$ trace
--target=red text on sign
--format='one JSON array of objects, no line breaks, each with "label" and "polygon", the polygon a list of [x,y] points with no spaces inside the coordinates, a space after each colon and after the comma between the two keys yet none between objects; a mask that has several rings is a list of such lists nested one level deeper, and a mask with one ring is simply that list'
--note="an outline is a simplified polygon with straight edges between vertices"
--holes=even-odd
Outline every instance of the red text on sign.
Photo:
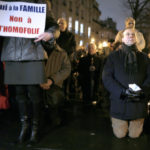
[{"label": "red text on sign", "polygon": [[23,22],[23,18],[21,17],[10,16],[10,17],[9,21],[12,22]]}]

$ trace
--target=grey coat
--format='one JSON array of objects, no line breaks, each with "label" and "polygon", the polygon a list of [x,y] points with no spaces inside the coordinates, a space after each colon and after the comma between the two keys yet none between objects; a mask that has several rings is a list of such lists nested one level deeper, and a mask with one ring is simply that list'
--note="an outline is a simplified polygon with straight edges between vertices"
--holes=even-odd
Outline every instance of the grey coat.
[{"label": "grey coat", "polygon": [[[40,42],[36,43],[34,43],[34,39],[21,38],[11,37],[6,37],[8,38],[4,38],[4,40],[1,59],[3,60],[1,61],[36,61],[43,60],[44,58],[44,51],[42,47]],[[21,0],[24,2],[30,2],[45,3],[47,4],[47,8],[46,25],[46,32],[54,33],[53,34],[55,39],[56,38],[59,36],[59,28],[57,24],[53,18],[49,5],[49,1],[45,0],[29,0],[31,1],[25,0]]]}]

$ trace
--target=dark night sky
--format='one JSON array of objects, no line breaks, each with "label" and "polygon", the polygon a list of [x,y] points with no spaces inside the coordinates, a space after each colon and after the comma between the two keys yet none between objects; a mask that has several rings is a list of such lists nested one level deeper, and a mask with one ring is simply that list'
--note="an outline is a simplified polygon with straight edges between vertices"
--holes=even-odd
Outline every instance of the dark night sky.
[{"label": "dark night sky", "polygon": [[103,20],[107,18],[108,17],[114,18],[113,19],[117,24],[117,29],[120,30],[124,28],[124,22],[125,18],[130,16],[130,13],[124,5],[123,2],[124,1],[126,0],[97,0],[97,1],[99,4],[99,8],[102,14],[101,15],[100,19]]}]

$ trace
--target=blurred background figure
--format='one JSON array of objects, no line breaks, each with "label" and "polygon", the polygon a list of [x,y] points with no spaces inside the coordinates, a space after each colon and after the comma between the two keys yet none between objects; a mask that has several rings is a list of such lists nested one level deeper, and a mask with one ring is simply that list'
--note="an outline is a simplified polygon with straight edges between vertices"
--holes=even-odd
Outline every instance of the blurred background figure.
[{"label": "blurred background figure", "polygon": [[81,92],[81,88],[78,80],[79,78],[78,67],[80,59],[86,55],[87,54],[86,52],[86,48],[82,46],[74,52],[73,53],[71,56],[72,68],[72,76],[70,84],[71,88],[70,86],[70,93],[72,96],[73,97],[80,100],[82,96]]},{"label": "blurred background figure", "polygon": [[48,58],[45,67],[47,82],[46,82],[40,85],[43,90],[44,96],[44,100],[47,112],[46,116],[46,120],[51,121],[51,125],[54,126],[56,126],[61,125],[61,124],[63,120],[63,113],[62,109],[65,101],[64,92],[62,88],[63,82],[70,74],[71,70],[71,66],[69,58],[66,52],[56,44],[56,40],[54,40],[53,43],[49,44],[48,42],[41,42],[44,44],[42,44],[44,48],[48,55]]},{"label": "blurred background figure", "polygon": [[[87,53],[86,52],[86,48],[82,46],[80,48],[79,46],[79,50],[78,48],[75,52],[72,53],[71,58],[71,62],[75,63],[73,64],[78,64],[80,59],[86,55]],[[73,65],[76,66],[78,65]],[[73,68],[73,70],[74,70],[74,69]]]},{"label": "blurred background figure", "polygon": [[[145,47],[145,40],[142,33],[140,32],[136,29],[135,28],[135,23],[136,23],[134,19],[132,17],[128,17],[127,19],[126,17],[125,24],[125,29],[128,28],[130,28],[135,29],[136,39],[137,37],[136,45],[139,51],[142,51]],[[121,32],[120,30],[116,36],[115,41],[115,43],[120,42],[122,42],[123,32],[125,30],[121,30]]]},{"label": "blurred background figure", "polygon": [[69,57],[70,57],[73,52],[75,52],[76,48],[76,45],[75,36],[72,32],[68,31],[67,26],[67,21],[63,18],[59,18],[57,22],[59,26],[60,31],[60,35],[58,39],[56,41],[59,46],[66,51]]},{"label": "blurred background figure", "polygon": [[[60,30],[60,35],[58,39],[57,38],[56,42],[60,47],[66,51],[70,59],[71,62],[71,58],[70,58],[72,54],[72,53],[76,51],[76,45],[75,36],[72,32],[68,31],[67,26],[67,21],[63,18],[59,18],[57,22],[59,26]],[[63,85],[64,87],[65,96],[68,101],[69,99],[70,88],[71,84],[70,86],[71,83],[72,73],[71,71],[71,75],[65,80]]]},{"label": "blurred background figure", "polygon": [[96,54],[96,45],[94,43],[90,43],[88,46],[88,52],[87,56],[82,57],[79,62],[78,70],[79,74],[79,80],[82,88],[83,98],[83,102],[86,104],[92,104],[93,101],[98,101],[99,96],[99,90],[101,74],[102,64],[101,58]]},{"label": "blurred background figure", "polygon": [[109,41],[108,39],[108,46],[110,50],[111,53],[114,49],[113,45],[114,41],[114,39],[110,39]]},{"label": "blurred background figure", "polygon": [[1,42],[0,47],[0,112],[1,114],[3,110],[5,110],[9,108],[8,95],[8,91],[7,87],[4,83],[4,64],[1,60],[1,56],[2,46],[2,40],[4,39],[0,38],[0,44]]}]

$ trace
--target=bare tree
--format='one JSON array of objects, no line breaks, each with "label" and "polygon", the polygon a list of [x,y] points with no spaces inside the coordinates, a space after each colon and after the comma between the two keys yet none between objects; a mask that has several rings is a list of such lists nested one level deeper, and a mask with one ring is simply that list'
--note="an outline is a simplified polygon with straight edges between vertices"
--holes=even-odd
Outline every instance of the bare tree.
[{"label": "bare tree", "polygon": [[150,3],[150,0],[127,0],[127,3],[132,13],[133,18],[136,20],[139,18],[137,17],[141,17],[139,16],[145,12],[145,9],[147,9]]},{"label": "bare tree", "polygon": [[136,20],[136,23],[137,25],[142,23],[146,23],[150,18],[150,7],[149,9],[150,5],[150,0],[127,0],[123,2],[126,3],[126,7],[128,7],[128,8],[131,12],[132,17]]},{"label": "bare tree", "polygon": [[147,43],[150,42],[149,40],[150,34],[150,30],[149,32],[150,28],[150,0],[127,0],[123,2],[126,3],[125,7],[126,7],[131,11],[131,15],[136,21],[136,28],[137,28],[143,32],[146,39]]}]

